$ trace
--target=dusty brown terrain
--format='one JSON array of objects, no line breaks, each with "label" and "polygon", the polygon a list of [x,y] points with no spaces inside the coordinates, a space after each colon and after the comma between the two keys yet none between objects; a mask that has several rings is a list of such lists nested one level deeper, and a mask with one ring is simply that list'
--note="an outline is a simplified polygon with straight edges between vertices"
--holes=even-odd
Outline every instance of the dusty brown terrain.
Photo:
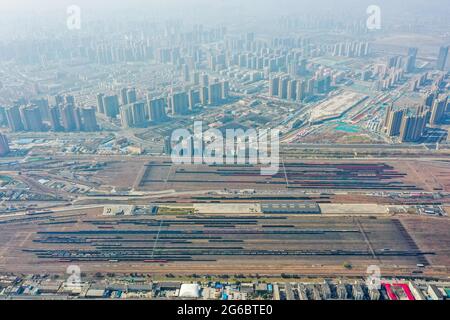
[{"label": "dusty brown terrain", "polygon": [[429,250],[435,252],[435,254],[428,257],[429,261],[434,265],[450,267],[450,218],[415,217],[403,217],[402,222],[418,246],[424,250]]},{"label": "dusty brown terrain", "polygon": [[105,185],[114,186],[120,188],[127,189],[132,188],[137,176],[144,165],[148,161],[139,160],[135,158],[131,158],[127,160],[109,162],[105,169],[101,170],[96,173],[96,177],[102,180]]}]

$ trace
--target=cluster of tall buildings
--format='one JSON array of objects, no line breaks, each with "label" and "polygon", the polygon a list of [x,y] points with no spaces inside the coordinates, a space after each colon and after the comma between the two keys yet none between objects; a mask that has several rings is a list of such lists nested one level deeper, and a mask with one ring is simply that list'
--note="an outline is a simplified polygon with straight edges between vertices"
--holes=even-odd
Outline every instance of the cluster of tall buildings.
[{"label": "cluster of tall buildings", "polygon": [[162,106],[158,105],[151,101],[144,101],[138,100],[136,90],[135,88],[124,88],[120,90],[120,100],[118,95],[106,95],[100,92],[97,96],[97,112],[101,113],[112,119],[116,118],[120,115],[121,125],[126,128],[135,127],[146,127],[149,121],[159,122],[165,119],[165,108],[164,103]]},{"label": "cluster of tall buildings", "polygon": [[110,64],[119,62],[142,61],[146,61],[153,58],[154,51],[149,40],[136,41],[135,42],[129,41],[126,45],[121,45],[113,43],[108,43],[94,44],[91,46],[84,46],[80,47],[80,55],[92,62],[100,64]]},{"label": "cluster of tall buildings", "polygon": [[[9,43],[9,47],[5,45],[0,45],[0,57],[7,59],[15,58],[18,62],[25,63],[38,63],[44,61],[51,61],[77,58],[91,63],[106,64],[121,62],[144,61],[153,57],[153,48],[147,39],[143,40],[129,41],[125,43],[122,41],[100,41],[92,37],[83,39],[82,43],[78,42],[75,46],[73,42],[60,39],[53,39],[53,41],[43,40],[38,40],[23,44],[15,43]],[[39,50],[35,49],[39,46]]]},{"label": "cluster of tall buildings", "polygon": [[191,44],[183,47],[167,48],[157,48],[155,58],[158,62],[172,64],[178,66],[182,71],[183,77],[185,81],[193,81],[189,70],[197,70],[203,68],[216,72],[232,67],[237,67],[246,69],[259,70],[267,73],[274,72],[293,72],[301,74],[306,65],[306,59],[304,57],[310,56],[310,49],[314,47],[307,39],[295,38],[274,38],[271,42],[264,39],[256,39],[254,33],[248,33],[239,37],[230,37],[224,38],[223,46],[205,49],[200,46],[193,45]]},{"label": "cluster of tall buildings", "polygon": [[[0,58],[7,60],[14,59],[22,63],[41,63],[51,61],[59,61],[73,59],[90,63],[105,64],[156,60],[175,64],[182,63],[177,51],[183,50],[187,47],[196,47],[204,44],[223,40],[227,29],[223,26],[210,28],[202,25],[196,25],[191,28],[182,27],[180,23],[161,24],[157,23],[149,25],[148,21],[142,21],[139,27],[134,20],[130,25],[125,22],[120,28],[123,34],[118,37],[114,26],[114,31],[107,26],[101,25],[102,31],[96,30],[97,34],[87,34],[76,41],[69,41],[65,39],[54,39],[50,41],[43,39],[21,44],[14,42],[6,44],[0,44]],[[107,39],[98,36],[103,33],[113,35]],[[178,47],[165,47],[174,43]]]},{"label": "cluster of tall buildings", "polygon": [[410,84],[410,90],[413,91],[417,91],[421,85],[422,86],[425,85],[427,80],[428,80],[428,73],[426,72],[424,73],[419,75],[412,78]]},{"label": "cluster of tall buildings", "polygon": [[77,107],[73,96],[68,95],[64,97],[60,96],[55,96],[55,105],[49,106],[48,100],[42,99],[28,102],[24,101],[19,101],[12,106],[6,107],[4,111],[9,129],[13,132],[26,131],[37,132],[50,130],[55,131],[97,131],[98,127],[94,108],[90,107]]},{"label": "cluster of tall buildings", "polygon": [[209,106],[217,106],[226,103],[229,98],[230,87],[228,81],[219,81],[216,79],[210,82],[207,74],[198,75],[200,74],[194,72],[194,84],[198,85],[192,88],[187,91],[183,91],[171,93],[168,98],[168,108],[172,115],[184,115],[193,110],[196,105]]},{"label": "cluster of tall buildings", "polygon": [[129,104],[123,105],[120,109],[120,113],[121,125],[126,128],[133,127],[145,127],[147,119],[146,120],[145,102],[135,102]]},{"label": "cluster of tall buildings", "polygon": [[386,112],[385,125],[386,134],[391,137],[395,136],[399,136],[400,142],[414,142],[419,140],[422,136],[424,132],[426,123],[426,115],[418,111],[416,115],[407,115],[407,109],[397,110],[393,111],[391,105]]},{"label": "cluster of tall buildings", "polygon": [[[386,90],[404,79],[404,73],[413,73],[416,69],[416,64],[418,49],[413,47],[408,48],[406,56],[397,55],[389,57],[386,62],[386,67],[378,66],[375,74],[379,76],[379,80],[375,82],[374,89],[379,90]],[[449,48],[449,46],[440,47],[436,64],[436,69],[439,70],[444,71],[446,67]],[[416,76],[411,79],[410,90],[415,91],[427,81],[427,73],[423,73],[423,74]]]},{"label": "cluster of tall buildings", "polygon": [[275,76],[269,79],[269,95],[273,97],[279,97],[277,98],[297,101],[302,101],[311,96],[318,94],[324,94],[330,92],[332,81],[332,75],[328,73],[329,74],[320,74],[308,79],[293,79],[287,75]]},{"label": "cluster of tall buildings", "polygon": [[[377,76],[378,80],[374,82],[373,88],[374,90],[383,91],[388,90],[397,84],[403,81],[405,73],[413,73],[416,69],[416,63],[418,48],[409,48],[406,56],[397,55],[388,57],[385,64],[377,64],[372,71],[373,75]],[[415,77],[411,80],[411,90],[414,91],[427,80],[427,74],[422,74],[422,75]]]},{"label": "cluster of tall buildings", "polygon": [[384,68],[381,66],[376,70],[375,74],[378,75],[378,80],[374,82],[373,87],[374,90],[383,91],[387,90],[399,83],[404,79],[404,70],[400,68]]},{"label": "cluster of tall buildings", "polygon": [[146,99],[138,99],[135,88],[125,88],[120,91],[120,100],[118,95],[106,95],[100,92],[97,96],[97,111],[112,119],[120,117],[121,125],[126,128],[135,127],[145,127],[151,122],[155,123],[165,121],[167,118],[166,108],[171,115],[185,115],[192,111],[196,105],[211,106],[215,106],[225,103],[229,98],[229,92],[230,90],[228,81],[218,81],[217,79],[210,83],[207,74],[202,74],[199,78],[199,86],[194,87],[186,91],[171,92],[168,96],[152,98],[149,94]]},{"label": "cluster of tall buildings", "polygon": [[370,50],[368,42],[342,42],[334,44],[332,51],[332,55],[334,56],[355,57],[363,57],[368,55]]},{"label": "cluster of tall buildings", "polygon": [[408,73],[414,72],[416,67],[416,63],[418,51],[418,48],[413,47],[409,47],[406,56],[398,55],[396,55],[388,57],[386,63],[388,68],[392,68],[401,69],[405,72]]},{"label": "cluster of tall buildings", "polygon": [[[409,53],[406,60],[401,56],[392,56],[387,59],[386,64],[378,64],[373,67],[372,70],[367,70],[363,73],[362,80],[368,80],[367,76],[375,76],[379,79],[374,82],[373,89],[381,91],[384,91],[389,89],[405,80],[405,73],[410,73],[417,69],[415,67],[417,52],[417,48],[409,48],[408,53]],[[427,71],[419,74],[412,76],[410,82],[410,91],[416,91],[427,82],[429,73]],[[439,54],[437,66],[437,70],[444,70],[446,63],[448,47],[442,47]],[[440,81],[438,78],[437,82],[440,82],[444,78],[443,74]],[[366,74],[370,72],[370,75]]]},{"label": "cluster of tall buildings", "polygon": [[448,96],[444,98],[439,98],[434,95],[426,97],[425,104],[420,106],[417,110],[415,114],[411,114],[407,108],[395,110],[392,105],[388,107],[385,118],[384,127],[386,134],[390,137],[398,136],[401,142],[416,142],[423,136],[427,124],[436,125],[443,123],[445,121],[445,117],[448,104]]},{"label": "cluster of tall buildings", "polygon": [[187,62],[181,66],[184,81],[193,81],[197,86],[201,80],[200,72],[191,72],[191,70],[197,69],[203,63],[207,70],[217,72],[232,67],[237,67],[245,69],[258,70],[268,73],[273,72],[288,72],[294,75],[300,75],[304,73],[306,69],[307,60],[302,58],[300,52],[294,51],[291,52],[283,49],[273,49],[265,47],[254,51],[234,52],[222,50],[211,51],[206,53],[195,51],[199,54],[195,58],[189,57],[182,57]]},{"label": "cluster of tall buildings", "polygon": [[180,47],[176,47],[172,48],[169,47],[165,48],[157,48],[155,54],[156,52],[155,56],[156,60],[160,63],[166,63],[177,64],[181,57],[181,52]]},{"label": "cluster of tall buildings", "polygon": [[206,28],[201,25],[194,25],[192,31],[188,31],[185,33],[180,32],[176,35],[171,33],[171,38],[179,36],[178,41],[171,40],[180,44],[179,46],[171,47],[160,47],[156,48],[154,54],[157,61],[161,63],[168,63],[179,66],[188,63],[200,63],[204,54],[204,53],[200,48],[199,44],[214,42],[223,40],[226,33],[226,28],[222,26],[213,28]]},{"label": "cluster of tall buildings", "polygon": [[257,52],[251,52],[233,53],[229,55],[229,66],[237,66],[241,68],[266,71],[266,73],[277,72],[288,72],[295,76],[304,74],[306,69],[307,60],[302,57],[302,53],[300,51],[280,49],[263,48]]},{"label": "cluster of tall buildings", "polygon": [[153,122],[158,122],[164,120],[166,117],[166,110],[165,112],[166,106],[166,102],[164,98],[160,98],[150,99],[150,98],[146,101],[148,101],[148,112],[149,120]]},{"label": "cluster of tall buildings", "polygon": [[307,58],[312,55],[311,48],[315,48],[308,39],[294,38],[290,37],[284,38],[274,38],[270,42],[265,39],[256,39],[254,33],[248,33],[240,37],[230,37],[225,39],[222,47],[216,47],[205,50],[199,47],[192,48],[188,47],[181,50],[170,49],[163,55],[166,57],[157,59],[162,62],[173,63],[172,59],[184,62],[180,67],[185,81],[194,81],[197,85],[196,75],[191,75],[189,70],[197,70],[201,68],[217,72],[235,67],[260,71],[267,75],[274,72],[283,72],[291,74],[293,76],[301,76],[306,74]]}]

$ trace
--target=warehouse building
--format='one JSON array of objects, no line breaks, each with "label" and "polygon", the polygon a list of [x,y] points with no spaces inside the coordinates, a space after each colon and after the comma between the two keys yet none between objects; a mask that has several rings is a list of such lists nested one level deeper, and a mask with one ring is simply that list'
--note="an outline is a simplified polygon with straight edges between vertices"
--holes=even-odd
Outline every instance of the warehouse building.
[{"label": "warehouse building", "polygon": [[182,298],[199,298],[200,296],[200,287],[198,284],[182,283],[179,292],[179,297]]},{"label": "warehouse building", "polygon": [[261,209],[263,213],[272,214],[321,214],[320,208],[317,203],[309,202],[303,203],[261,203]]}]

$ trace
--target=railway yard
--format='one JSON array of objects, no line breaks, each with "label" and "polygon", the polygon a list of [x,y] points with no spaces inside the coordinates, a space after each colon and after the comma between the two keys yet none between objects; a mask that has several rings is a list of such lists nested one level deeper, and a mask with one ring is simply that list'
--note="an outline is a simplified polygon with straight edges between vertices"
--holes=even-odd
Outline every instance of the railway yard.
[{"label": "railway yard", "polygon": [[[11,191],[36,194],[32,201],[4,201],[0,221],[0,270],[7,272],[64,274],[68,265],[77,264],[85,273],[106,272],[125,273],[129,270],[163,276],[171,273],[189,276],[195,274],[224,274],[267,275],[294,274],[324,277],[328,275],[364,276],[368,265],[379,265],[384,276],[401,276],[446,277],[450,263],[448,251],[450,222],[448,215],[448,165],[443,155],[419,161],[414,161],[407,157],[403,159],[287,159],[281,164],[278,174],[268,177],[259,175],[259,167],[246,165],[236,166],[174,165],[165,158],[145,157],[134,158],[126,156],[101,157],[76,156],[62,159],[50,157],[29,161],[3,163],[1,176],[10,176]],[[39,194],[48,196],[39,200]],[[105,214],[111,208],[113,214]],[[3,199],[10,194],[3,193]]]},{"label": "railway yard", "polygon": [[[53,212],[30,215],[20,218],[2,219],[0,226],[2,249],[0,261],[1,268],[30,273],[57,273],[65,270],[66,264],[80,264],[82,271],[101,272],[121,272],[131,268],[136,271],[155,273],[222,273],[225,269],[230,273],[268,274],[282,272],[291,273],[324,274],[330,270],[344,274],[358,273],[370,264],[375,264],[409,274],[420,269],[419,264],[426,273],[429,268],[438,274],[446,269],[448,259],[435,241],[428,241],[425,237],[426,251],[419,247],[402,222],[403,218],[375,216],[365,217],[359,216],[279,215],[261,214],[232,216],[197,214],[188,214],[179,209],[178,215],[126,216],[104,217],[99,209],[87,209],[61,213]],[[417,228],[417,224],[429,223],[417,218],[406,220],[410,229]],[[442,264],[433,268],[429,262],[433,259]],[[424,230],[420,229],[422,238]]]},{"label": "railway yard", "polygon": [[[289,274],[324,275],[330,272],[343,275],[362,275],[369,264],[380,265],[384,275],[417,275],[423,273],[430,276],[443,275],[448,271],[448,229],[450,225],[448,220],[432,221],[439,218],[367,216],[273,215],[260,214],[227,216],[223,215],[191,214],[179,210],[176,215],[126,216],[104,217],[99,208],[63,212],[51,212],[27,215],[26,217],[2,219],[0,224],[1,232],[0,266],[2,270],[27,273],[63,273],[68,264],[77,264],[84,272],[125,272],[129,270],[159,274],[175,273],[180,274],[278,274],[282,272]],[[438,223],[440,232],[432,231],[428,226]]]},{"label": "railway yard", "polygon": [[[0,300],[147,299],[181,299],[177,317],[240,315],[272,315],[254,307],[263,307],[266,300],[450,300],[450,44],[449,21],[450,7],[444,1],[383,1],[373,4],[356,1],[264,1],[262,5],[237,1],[170,0],[133,4],[126,1],[104,4],[85,3],[45,5],[33,9],[31,4],[5,5],[0,34]],[[221,300],[222,311],[196,302],[190,306],[189,299]],[[255,302],[229,305],[222,300],[242,300]],[[164,306],[165,315],[171,313],[170,307]]]},{"label": "railway yard", "polygon": [[421,187],[407,181],[406,174],[399,172],[389,165],[382,162],[353,163],[349,162],[320,163],[314,162],[286,162],[279,169],[278,173],[270,177],[262,176],[258,167],[254,166],[222,165],[211,166],[205,165],[173,165],[169,163],[149,163],[137,187],[146,190],[154,190],[163,186],[167,189],[185,190],[194,189],[210,189],[219,184],[225,184],[229,186],[241,186],[241,189],[253,188],[258,189],[277,189],[281,188],[292,189],[354,189],[387,190],[421,190]]}]

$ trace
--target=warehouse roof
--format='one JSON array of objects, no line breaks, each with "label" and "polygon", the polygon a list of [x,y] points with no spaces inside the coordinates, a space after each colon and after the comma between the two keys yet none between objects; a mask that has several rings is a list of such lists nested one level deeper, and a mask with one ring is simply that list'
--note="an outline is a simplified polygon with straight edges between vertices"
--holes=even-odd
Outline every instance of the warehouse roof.
[{"label": "warehouse roof", "polygon": [[314,202],[292,203],[286,203],[262,203],[261,208],[263,213],[320,213],[320,209],[318,205]]},{"label": "warehouse roof", "polygon": [[188,298],[196,298],[200,297],[200,286],[197,284],[182,284],[180,289],[179,296],[179,297]]}]

